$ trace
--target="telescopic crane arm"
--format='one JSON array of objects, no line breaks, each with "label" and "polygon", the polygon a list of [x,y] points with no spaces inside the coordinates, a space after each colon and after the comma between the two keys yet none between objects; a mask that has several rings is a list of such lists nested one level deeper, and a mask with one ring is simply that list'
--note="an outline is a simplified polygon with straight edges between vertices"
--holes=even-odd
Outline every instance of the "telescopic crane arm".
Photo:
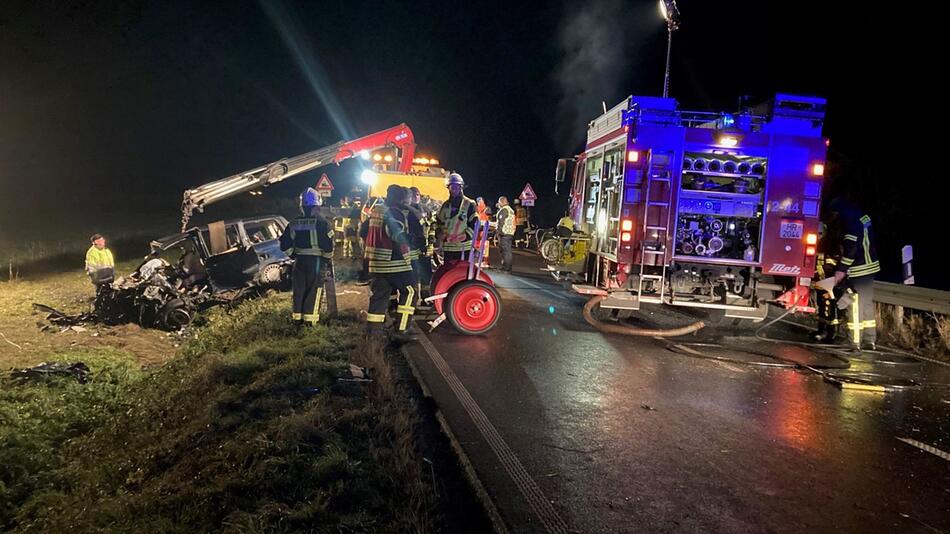
[{"label": "telescopic crane arm", "polygon": [[363,150],[368,152],[394,146],[400,150],[398,168],[399,172],[408,172],[411,167],[415,148],[414,137],[410,128],[405,123],[350,141],[343,141],[294,157],[286,158],[184,191],[182,206],[182,231],[186,230],[187,224],[194,212],[201,212],[209,205],[240,194],[257,190],[299,174],[333,163],[338,164],[347,159],[358,156]]}]

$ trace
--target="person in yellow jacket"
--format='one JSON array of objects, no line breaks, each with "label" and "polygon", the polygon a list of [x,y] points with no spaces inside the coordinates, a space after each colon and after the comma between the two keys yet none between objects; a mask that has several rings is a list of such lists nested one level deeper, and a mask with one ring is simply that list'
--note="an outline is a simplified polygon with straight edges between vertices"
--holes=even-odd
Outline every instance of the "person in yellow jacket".
[{"label": "person in yellow jacket", "polygon": [[497,230],[502,257],[502,270],[508,272],[512,272],[512,248],[514,236],[516,230],[515,217],[514,211],[511,207],[506,196],[500,196],[497,203],[499,209],[496,216],[497,224]]},{"label": "person in yellow jacket", "polygon": [[471,250],[475,224],[478,219],[475,201],[463,194],[464,180],[458,173],[451,173],[446,179],[446,186],[449,190],[450,198],[442,204],[437,214],[436,221],[437,228],[436,241],[436,248],[441,249],[444,262],[465,259],[465,253]]},{"label": "person in yellow jacket", "polygon": [[106,241],[103,235],[97,233],[90,237],[91,245],[86,254],[85,259],[85,269],[96,289],[98,290],[114,281],[115,271],[115,263],[113,253],[106,246]]}]

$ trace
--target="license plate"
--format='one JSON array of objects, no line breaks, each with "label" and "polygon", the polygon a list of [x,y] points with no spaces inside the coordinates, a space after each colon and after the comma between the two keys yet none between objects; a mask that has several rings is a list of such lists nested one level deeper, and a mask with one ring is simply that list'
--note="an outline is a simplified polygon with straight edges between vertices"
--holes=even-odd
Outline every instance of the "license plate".
[{"label": "license plate", "polygon": [[780,237],[784,239],[801,239],[803,232],[803,222],[782,222],[780,228]]}]

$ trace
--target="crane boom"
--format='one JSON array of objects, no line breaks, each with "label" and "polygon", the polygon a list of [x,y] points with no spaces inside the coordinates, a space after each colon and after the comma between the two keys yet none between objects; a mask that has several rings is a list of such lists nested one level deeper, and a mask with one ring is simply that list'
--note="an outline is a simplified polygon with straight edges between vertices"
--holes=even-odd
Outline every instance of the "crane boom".
[{"label": "crane boom", "polygon": [[347,159],[355,157],[363,151],[373,151],[388,147],[399,148],[400,154],[398,168],[400,172],[407,172],[411,167],[415,148],[414,137],[410,128],[405,123],[350,141],[343,141],[294,157],[286,158],[184,191],[182,206],[182,232],[186,229],[188,222],[195,211],[202,212],[208,205],[240,194],[257,190],[299,174],[333,163],[338,164]]}]

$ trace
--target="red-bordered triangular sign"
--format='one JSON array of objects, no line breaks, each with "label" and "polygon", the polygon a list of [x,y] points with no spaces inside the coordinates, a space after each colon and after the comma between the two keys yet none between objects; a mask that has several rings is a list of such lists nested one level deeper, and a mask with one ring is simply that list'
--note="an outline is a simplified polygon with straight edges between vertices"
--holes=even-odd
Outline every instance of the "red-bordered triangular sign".
[{"label": "red-bordered triangular sign", "polygon": [[526,183],[525,187],[519,197],[523,200],[537,200],[538,198],[532,187],[530,183]]},{"label": "red-bordered triangular sign", "polygon": [[321,191],[332,191],[334,188],[328,176],[324,173],[321,177],[316,186],[316,190]]}]

